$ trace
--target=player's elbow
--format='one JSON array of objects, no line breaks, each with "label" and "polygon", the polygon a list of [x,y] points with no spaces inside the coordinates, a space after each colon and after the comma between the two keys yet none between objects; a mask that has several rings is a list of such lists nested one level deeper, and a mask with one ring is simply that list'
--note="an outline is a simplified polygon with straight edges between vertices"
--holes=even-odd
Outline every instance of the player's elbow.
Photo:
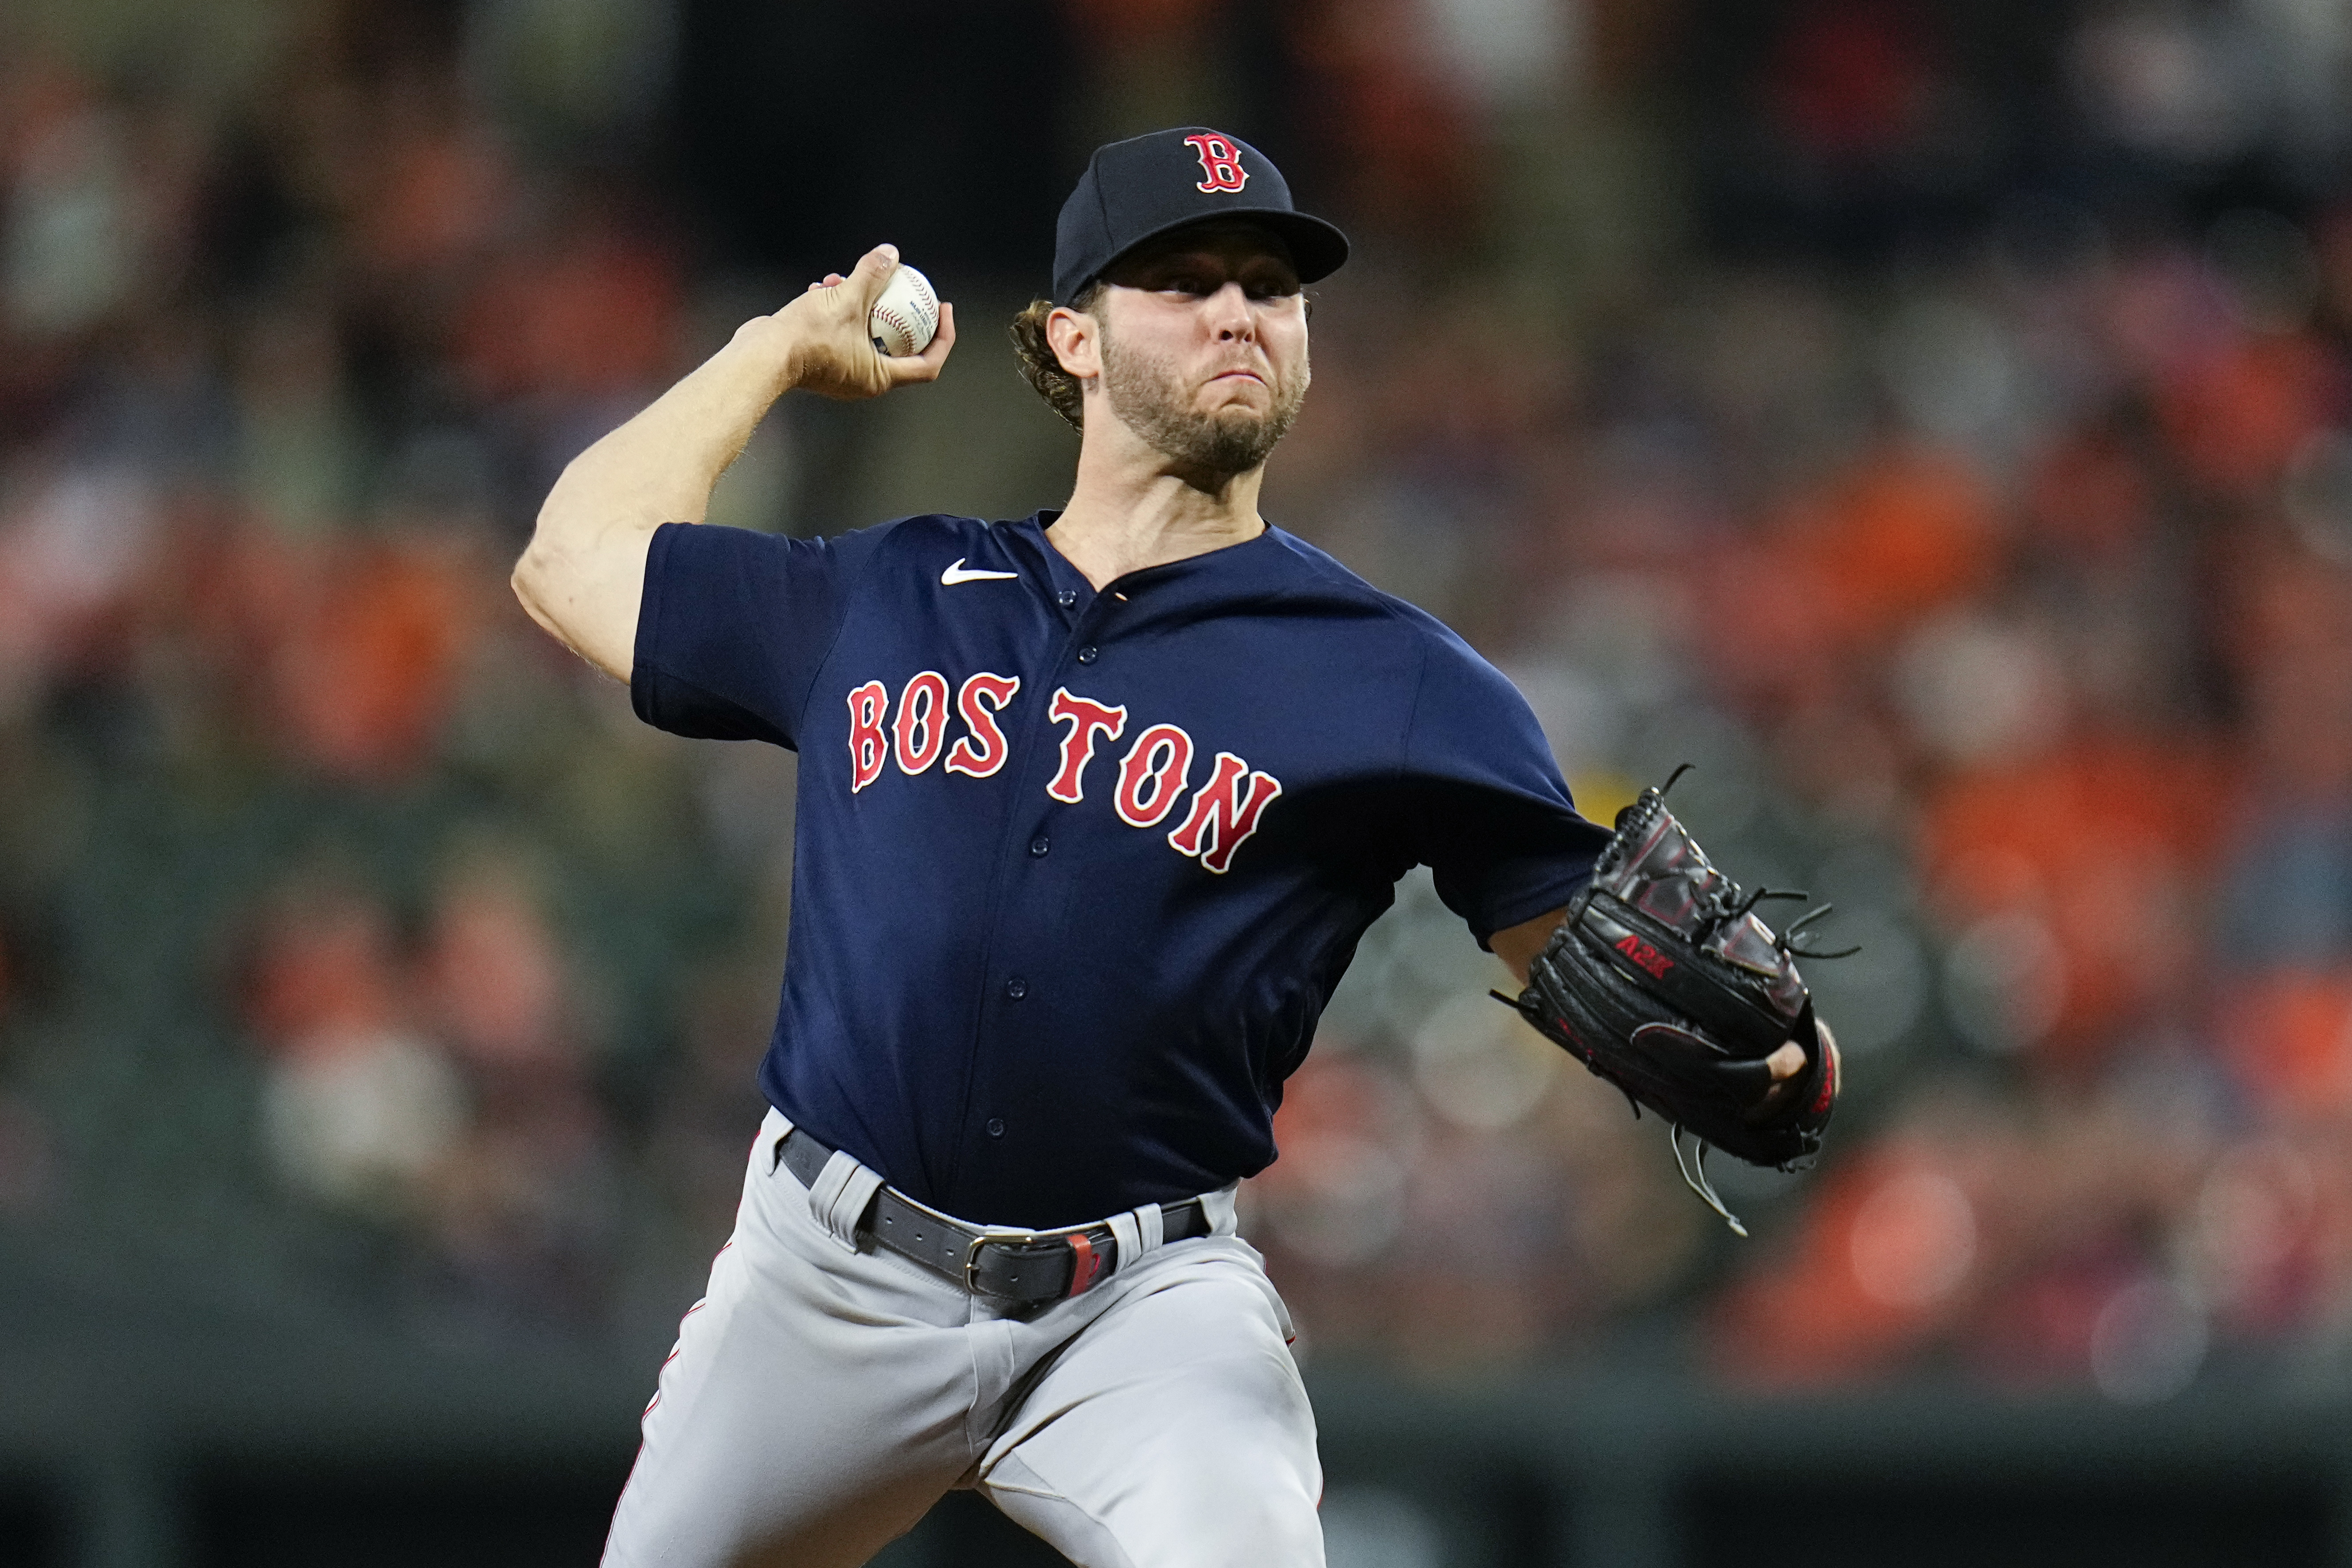
[{"label": "player's elbow", "polygon": [[516,562],[509,578],[510,588],[526,613],[543,630],[577,650],[580,639],[566,624],[565,608],[582,597],[575,591],[566,591],[566,574],[576,570],[576,564],[564,560],[564,552],[549,542],[543,531],[528,545]]},{"label": "player's elbow", "polygon": [[561,480],[540,507],[532,532],[510,575],[510,585],[521,604],[544,624],[554,609],[567,598],[565,588],[593,564],[600,533],[599,521],[580,506]]},{"label": "player's elbow", "polygon": [[640,539],[583,541],[541,526],[516,562],[509,580],[518,601],[533,622],[551,636],[614,679],[625,683],[631,675],[638,601],[642,593],[644,552]]},{"label": "player's elbow", "polygon": [[509,578],[509,585],[520,603],[535,619],[544,623],[547,580],[551,573],[548,552],[536,537],[517,559]]}]

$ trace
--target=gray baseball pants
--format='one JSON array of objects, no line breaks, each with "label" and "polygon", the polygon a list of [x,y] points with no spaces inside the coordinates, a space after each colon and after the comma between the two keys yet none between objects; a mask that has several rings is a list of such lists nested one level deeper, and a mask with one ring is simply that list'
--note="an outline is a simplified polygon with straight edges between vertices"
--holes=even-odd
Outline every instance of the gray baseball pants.
[{"label": "gray baseball pants", "polygon": [[949,1489],[973,1488],[1083,1568],[1321,1568],[1320,1471],[1312,1416],[1287,1343],[1289,1320],[1255,1250],[1234,1233],[1232,1190],[1210,1196],[1214,1234],[1160,1246],[1156,1206],[1120,1217],[1118,1271],[1076,1299],[1009,1313],[919,1265],[856,1238],[854,1225],[880,1179],[842,1153],[805,1188],[779,1159],[789,1122],[772,1111],[754,1146],[734,1235],[713,1265],[706,1298],[688,1312],[643,1422],[643,1447],[617,1508],[603,1561],[610,1568],[852,1568],[912,1526]]}]

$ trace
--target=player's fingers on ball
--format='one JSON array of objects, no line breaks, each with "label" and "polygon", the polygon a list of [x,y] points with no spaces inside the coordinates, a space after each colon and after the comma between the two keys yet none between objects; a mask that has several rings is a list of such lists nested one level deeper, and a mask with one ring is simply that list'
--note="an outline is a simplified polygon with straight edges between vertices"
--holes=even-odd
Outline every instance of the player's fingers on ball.
[{"label": "player's fingers on ball", "polygon": [[936,380],[954,342],[952,307],[942,302],[940,310],[940,318],[931,341],[920,354],[893,361],[894,366],[905,366],[904,379],[910,381]]},{"label": "player's fingers on ball", "polygon": [[1803,1048],[1791,1040],[1783,1043],[1766,1059],[1768,1066],[1776,1081],[1795,1077],[1805,1067],[1807,1057]]},{"label": "player's fingers on ball", "polygon": [[898,264],[898,252],[894,245],[886,243],[877,246],[860,258],[850,276],[859,287],[857,290],[868,306],[877,298]]},{"label": "player's fingers on ball", "polygon": [[931,382],[940,374],[940,363],[927,353],[922,355],[886,356],[882,361],[893,386]]}]

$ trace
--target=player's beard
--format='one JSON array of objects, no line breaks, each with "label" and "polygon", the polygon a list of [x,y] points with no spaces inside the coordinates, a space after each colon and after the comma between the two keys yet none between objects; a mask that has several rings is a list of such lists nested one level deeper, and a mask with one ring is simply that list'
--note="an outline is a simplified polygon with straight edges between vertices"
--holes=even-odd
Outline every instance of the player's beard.
[{"label": "player's beard", "polygon": [[1190,470],[1228,476],[1245,473],[1263,465],[1296,419],[1311,377],[1303,353],[1294,381],[1275,392],[1272,406],[1263,414],[1233,406],[1213,413],[1197,410],[1174,359],[1125,349],[1108,329],[1102,338],[1104,390],[1112,413],[1161,455]]}]

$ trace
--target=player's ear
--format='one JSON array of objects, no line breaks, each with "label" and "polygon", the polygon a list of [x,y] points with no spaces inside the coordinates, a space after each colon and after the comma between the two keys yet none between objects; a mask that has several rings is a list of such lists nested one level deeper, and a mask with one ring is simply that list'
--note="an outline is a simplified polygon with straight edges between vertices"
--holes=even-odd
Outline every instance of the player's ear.
[{"label": "player's ear", "polygon": [[1084,382],[1101,374],[1100,328],[1094,315],[1058,306],[1048,316],[1045,324],[1046,340],[1064,371]]}]

